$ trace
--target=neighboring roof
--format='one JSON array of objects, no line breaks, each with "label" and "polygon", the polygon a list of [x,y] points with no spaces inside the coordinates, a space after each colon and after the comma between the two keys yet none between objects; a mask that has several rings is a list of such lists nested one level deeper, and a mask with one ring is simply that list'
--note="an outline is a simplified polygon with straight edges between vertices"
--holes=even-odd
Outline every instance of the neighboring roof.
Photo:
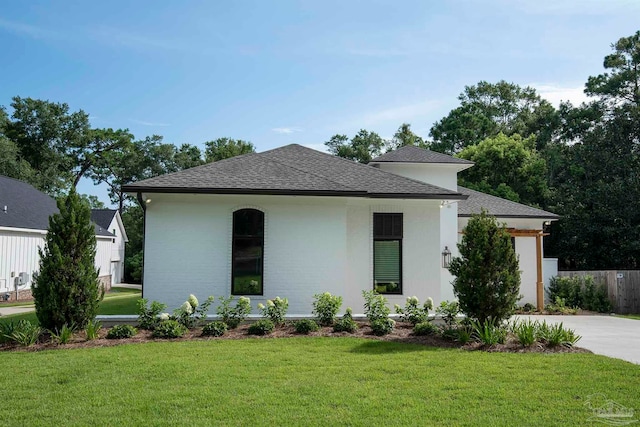
[{"label": "neighboring roof", "polygon": [[[0,175],[0,227],[20,228],[24,229],[47,230],[49,225],[48,220],[51,215],[58,212],[56,201],[48,195],[38,190],[30,184],[11,178]],[[95,225],[96,235],[107,236],[113,236],[107,230]],[[5,214],[4,210],[5,205],[7,209]]]},{"label": "neighboring roof", "polygon": [[467,197],[457,192],[394,174],[295,144],[291,144],[283,147],[260,153],[251,153],[189,169],[144,180],[123,186],[125,192],[247,194],[335,196],[434,199],[462,199]]},{"label": "neighboring roof", "polygon": [[549,212],[480,192],[460,186],[458,186],[458,191],[463,194],[469,197],[465,200],[458,202],[458,217],[469,217],[473,214],[479,214],[483,209],[492,216],[506,218],[534,218],[547,219],[551,220],[560,218],[560,216]]},{"label": "neighboring roof", "polygon": [[375,163],[380,162],[413,163],[432,163],[455,164],[464,164],[473,165],[474,163],[468,160],[458,158],[448,155],[432,151],[414,146],[408,145],[386,153],[373,159],[371,162]]},{"label": "neighboring roof", "polygon": [[108,230],[113,219],[117,212],[117,210],[111,209],[91,209],[91,220],[95,223],[101,227]]}]

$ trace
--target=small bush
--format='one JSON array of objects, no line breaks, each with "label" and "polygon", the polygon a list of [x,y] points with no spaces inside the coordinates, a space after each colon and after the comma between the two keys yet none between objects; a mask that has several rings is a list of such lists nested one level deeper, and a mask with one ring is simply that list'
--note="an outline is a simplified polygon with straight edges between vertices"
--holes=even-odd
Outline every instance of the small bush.
[{"label": "small bush", "polygon": [[109,339],[121,339],[130,338],[136,335],[138,331],[134,326],[124,324],[126,325],[116,325],[111,328],[107,333],[106,338]]},{"label": "small bush", "polygon": [[436,314],[440,315],[447,326],[451,327],[455,325],[458,321],[457,317],[460,312],[460,307],[458,302],[454,300],[455,301],[442,301],[440,305],[436,309]]},{"label": "small bush", "polygon": [[422,307],[419,304],[419,300],[416,296],[406,298],[406,306],[403,308],[396,304],[395,307],[395,312],[400,315],[400,320],[404,322],[410,323],[415,326],[417,324],[427,321],[429,316],[429,310],[433,309],[433,300],[429,297]]},{"label": "small bush", "polygon": [[227,332],[228,328],[227,324],[221,321],[216,321],[207,324],[203,327],[202,332],[202,336],[209,336],[218,337],[222,336]]},{"label": "small bush", "polygon": [[415,325],[413,329],[413,334],[419,336],[434,335],[438,333],[438,327],[432,323],[428,321],[424,321]]},{"label": "small bush", "polygon": [[272,321],[276,325],[281,325],[285,323],[285,318],[288,308],[288,298],[283,298],[277,297],[272,300],[267,300],[266,305],[258,304],[258,308],[261,312],[263,317]]},{"label": "small bush", "polygon": [[271,333],[274,331],[275,327],[274,323],[268,319],[261,319],[250,325],[248,329],[248,334],[253,335],[266,335]]},{"label": "small bush", "polygon": [[88,323],[85,329],[86,336],[87,340],[93,340],[99,338],[99,333],[101,329],[102,326],[100,321],[94,319]]},{"label": "small bush", "polygon": [[560,277],[553,277],[547,290],[547,294],[550,300],[555,302],[560,298],[564,301],[566,306],[580,308],[586,310],[601,312],[611,312],[611,304],[607,294],[606,284],[602,283],[596,283],[592,276],[588,276]]},{"label": "small bush", "polygon": [[70,342],[73,337],[73,332],[74,328],[70,327],[65,324],[59,331],[49,331],[53,342],[59,344],[66,344]]},{"label": "small bush", "polygon": [[11,332],[8,336],[9,340],[18,344],[22,346],[31,346],[37,342],[43,330],[38,325],[34,324],[27,320],[20,320],[18,323],[11,326]]},{"label": "small bush", "polygon": [[578,309],[577,307],[572,308],[566,306],[565,299],[558,296],[556,296],[554,304],[549,304],[545,306],[545,310],[550,313],[558,313],[568,315],[568,314],[575,315]]},{"label": "small bush", "polygon": [[380,320],[387,319],[390,313],[390,310],[387,305],[387,299],[383,296],[374,291],[363,291],[362,294],[365,300],[364,307],[364,313],[367,317],[370,323]]},{"label": "small bush", "polygon": [[[176,320],[186,328],[191,329],[204,322],[210,306],[214,301],[214,297],[210,295],[204,303],[200,305],[197,298],[191,293],[188,298],[178,309],[174,310],[173,320]],[[161,314],[161,321],[165,320]]]},{"label": "small bush", "polygon": [[537,327],[536,322],[532,322],[531,320],[524,320],[519,322],[515,321],[512,326],[512,330],[518,341],[523,347],[529,347],[533,345],[536,341],[536,333]]},{"label": "small bush", "polygon": [[486,320],[482,323],[476,321],[472,322],[472,326],[475,338],[485,346],[493,346],[497,344],[504,344],[507,334],[507,330],[500,325],[499,326],[488,320]]},{"label": "small bush", "polygon": [[165,304],[155,301],[151,302],[151,306],[147,307],[148,301],[147,299],[139,299],[137,302],[138,326],[142,329],[153,330],[160,321],[160,316],[163,311],[167,306]]},{"label": "small bush", "polygon": [[311,332],[315,332],[319,330],[319,327],[316,321],[309,319],[302,319],[294,322],[294,328],[297,333],[304,334],[308,334]]},{"label": "small bush", "polygon": [[581,338],[578,334],[577,336],[574,331],[569,329],[565,329],[562,323],[550,325],[543,321],[542,324],[538,323],[536,330],[536,338],[550,347],[562,345],[567,347],[571,347],[577,343]]},{"label": "small bush", "polygon": [[217,314],[221,319],[231,329],[235,329],[251,312],[250,298],[244,297],[240,297],[234,307],[230,306],[234,299],[233,295],[229,298],[219,297],[221,304],[216,310]]},{"label": "small bush", "polygon": [[395,320],[388,318],[384,318],[382,319],[378,319],[371,322],[370,326],[372,330],[375,335],[380,336],[386,335],[392,332],[395,326]]},{"label": "small bush", "polygon": [[525,304],[519,308],[519,311],[526,312],[534,312],[537,310],[535,305],[534,307],[534,305],[530,303],[527,303]]},{"label": "small bush", "polygon": [[326,293],[314,295],[313,310],[312,312],[316,317],[319,324],[325,326],[329,326],[333,325],[336,316],[342,304],[342,297],[333,295],[328,292],[324,292]]},{"label": "small bush", "polygon": [[12,321],[8,321],[10,322],[0,322],[0,344],[3,344],[12,341],[11,336],[13,333],[17,325],[18,324]]},{"label": "small bush", "polygon": [[462,344],[466,344],[471,340],[472,336],[472,328],[468,326],[459,326],[457,329],[457,336],[456,340]]},{"label": "small bush", "polygon": [[155,328],[152,333],[153,338],[166,338],[164,339],[178,338],[182,337],[188,332],[188,328],[176,320],[171,319],[160,322]]},{"label": "small bush", "polygon": [[358,329],[358,325],[353,319],[352,312],[352,308],[348,307],[345,312],[342,318],[334,323],[333,332],[343,332],[354,333]]}]

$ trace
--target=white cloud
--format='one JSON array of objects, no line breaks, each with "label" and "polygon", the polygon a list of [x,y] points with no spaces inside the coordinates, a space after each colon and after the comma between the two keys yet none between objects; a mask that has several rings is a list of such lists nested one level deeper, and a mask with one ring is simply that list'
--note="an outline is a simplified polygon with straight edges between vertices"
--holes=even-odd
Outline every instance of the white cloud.
[{"label": "white cloud", "polygon": [[280,127],[271,129],[274,132],[281,134],[290,134],[298,132],[302,132],[303,129],[302,129],[298,127]]},{"label": "white cloud", "polygon": [[145,126],[158,127],[167,127],[171,125],[167,123],[162,123],[145,121],[133,119],[130,120],[130,121],[137,124]]},{"label": "white cloud", "polygon": [[564,86],[560,84],[550,83],[533,83],[528,85],[535,88],[541,97],[547,100],[552,104],[557,107],[561,101],[569,101],[574,105],[579,105],[583,102],[587,102],[589,98],[584,92],[584,85],[581,84],[577,85],[570,85]]},{"label": "white cloud", "polygon": [[327,148],[324,144],[320,143],[301,143],[299,144],[303,146],[312,149],[323,152],[327,152]]}]

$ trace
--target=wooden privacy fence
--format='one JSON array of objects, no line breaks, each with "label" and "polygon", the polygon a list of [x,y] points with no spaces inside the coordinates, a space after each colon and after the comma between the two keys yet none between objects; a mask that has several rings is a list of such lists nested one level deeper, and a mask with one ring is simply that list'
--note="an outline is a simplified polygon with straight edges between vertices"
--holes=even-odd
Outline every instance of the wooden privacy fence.
[{"label": "wooden privacy fence", "polygon": [[640,313],[640,270],[609,270],[605,271],[559,271],[558,275],[562,277],[584,276],[589,275],[593,277],[597,283],[604,283],[607,287],[609,299],[613,307],[615,313],[623,314]]}]

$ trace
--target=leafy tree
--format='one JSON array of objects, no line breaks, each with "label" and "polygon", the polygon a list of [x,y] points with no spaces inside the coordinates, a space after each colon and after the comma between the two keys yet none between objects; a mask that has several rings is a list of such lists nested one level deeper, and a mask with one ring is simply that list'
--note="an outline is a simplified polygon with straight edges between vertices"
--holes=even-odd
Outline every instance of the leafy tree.
[{"label": "leafy tree", "polygon": [[182,170],[194,167],[199,166],[205,163],[202,158],[202,154],[200,149],[196,146],[188,144],[182,144],[177,150],[174,156],[174,161],[178,170]]},{"label": "leafy tree", "polygon": [[517,133],[510,137],[500,133],[496,137],[488,138],[476,145],[468,146],[458,154],[458,157],[473,161],[475,165],[459,174],[458,183],[463,186],[517,202],[532,205],[544,205],[548,194],[546,162],[535,149],[535,136],[524,139]]},{"label": "leafy tree", "polygon": [[98,278],[99,272],[95,267],[96,241],[94,227],[90,220],[90,208],[72,188],[68,196],[60,198],[57,203],[59,212],[51,216],[44,249],[40,249],[40,270],[34,277],[33,293],[37,316],[42,327],[52,330],[60,330],[63,325],[84,328],[88,322],[94,319],[100,302],[103,296]]},{"label": "leafy tree", "polygon": [[73,173],[74,177],[72,186],[76,187],[81,178],[90,176],[92,168],[99,168],[108,158],[105,154],[111,152],[122,152],[133,139],[133,135],[126,130],[119,129],[115,130],[110,128],[106,129],[92,129],[87,133],[87,137],[76,145],[68,147],[65,151],[65,155],[73,159],[74,168]]},{"label": "leafy tree", "polygon": [[32,183],[36,180],[36,173],[28,162],[22,158],[18,147],[13,141],[0,134],[0,175],[6,176],[27,182]]},{"label": "leafy tree", "polygon": [[503,81],[493,84],[481,80],[477,85],[466,87],[459,97],[461,105],[450,112],[448,116],[435,123],[431,129],[430,136],[434,138],[432,150],[453,154],[468,146],[476,144],[485,139],[501,133],[508,135],[519,134],[526,137],[535,135],[538,149],[543,148],[552,138],[557,129],[559,121],[555,108],[548,102],[540,97],[532,87],[523,88],[515,84]]},{"label": "leafy tree", "polygon": [[451,262],[449,270],[455,277],[453,284],[454,292],[459,302],[461,310],[470,317],[478,320],[481,324],[487,321],[496,323],[506,319],[513,313],[513,309],[519,298],[520,282],[519,263],[512,245],[510,236],[503,225],[499,225],[496,219],[483,211],[481,214],[472,216],[464,230],[461,242],[458,246],[460,257],[455,257]]},{"label": "leafy tree", "polygon": [[411,125],[407,123],[403,123],[398,129],[394,135],[392,140],[389,142],[387,151],[394,150],[401,147],[409,145],[424,148],[426,148],[427,145],[423,139],[411,130]]},{"label": "leafy tree", "polygon": [[205,142],[205,159],[207,163],[221,160],[244,154],[252,153],[255,152],[255,148],[251,142],[224,137]]},{"label": "leafy tree", "polygon": [[128,241],[125,248],[126,259],[125,260],[125,281],[132,283],[139,283],[142,277],[143,245],[143,229],[144,213],[140,205],[136,204],[125,206],[121,214],[124,227],[127,231]]},{"label": "leafy tree", "polygon": [[83,201],[87,203],[91,209],[105,209],[106,205],[101,201],[100,201],[98,197],[94,195],[81,194],[80,196],[83,200]]},{"label": "leafy tree", "polygon": [[382,151],[385,146],[385,140],[380,137],[377,133],[362,129],[349,141],[347,135],[334,135],[325,144],[328,148],[330,153],[338,156],[344,158],[362,163],[367,163],[382,153]]}]

